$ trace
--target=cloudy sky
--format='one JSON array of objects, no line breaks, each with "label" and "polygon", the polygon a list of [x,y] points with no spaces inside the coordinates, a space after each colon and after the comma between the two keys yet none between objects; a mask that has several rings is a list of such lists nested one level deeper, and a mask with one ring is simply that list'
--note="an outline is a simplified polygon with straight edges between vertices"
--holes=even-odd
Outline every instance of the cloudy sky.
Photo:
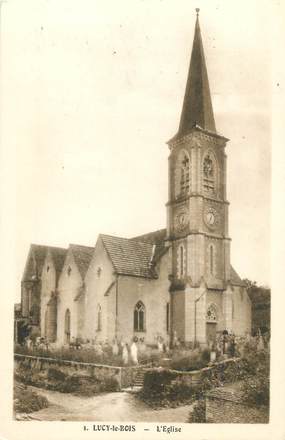
[{"label": "cloudy sky", "polygon": [[168,146],[164,143],[175,134],[178,127],[189,63],[195,22],[195,7],[201,7],[200,21],[217,129],[228,138],[228,198],[230,202],[230,235],[232,239],[232,263],[240,275],[270,285],[271,59],[271,42],[266,29],[270,28],[269,18],[275,3],[266,1],[164,0],[87,0],[80,2],[73,0],[8,0],[2,6],[2,165],[2,195],[6,195],[2,223],[9,246],[10,270],[14,275],[11,286],[17,296],[20,290],[20,282],[30,242],[64,247],[71,243],[94,245],[99,232],[129,237],[165,227],[166,219]]}]

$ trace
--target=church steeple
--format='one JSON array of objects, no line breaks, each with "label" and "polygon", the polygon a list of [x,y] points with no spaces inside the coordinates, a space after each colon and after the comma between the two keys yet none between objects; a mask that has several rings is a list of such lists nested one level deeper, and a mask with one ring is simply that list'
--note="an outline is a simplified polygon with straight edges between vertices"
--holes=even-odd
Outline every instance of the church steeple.
[{"label": "church steeple", "polygon": [[179,129],[176,136],[182,136],[190,132],[191,129],[197,125],[206,130],[216,133],[215,123],[212,106],[209,84],[204,53],[199,22],[199,9],[196,9],[197,14],[194,37],[189,70],[184,99],[180,122]]}]

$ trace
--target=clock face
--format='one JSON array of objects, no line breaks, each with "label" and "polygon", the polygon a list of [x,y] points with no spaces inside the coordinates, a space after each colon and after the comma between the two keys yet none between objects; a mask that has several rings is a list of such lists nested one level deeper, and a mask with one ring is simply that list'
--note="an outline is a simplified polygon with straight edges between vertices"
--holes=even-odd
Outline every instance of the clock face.
[{"label": "clock face", "polygon": [[185,209],[178,212],[175,217],[175,225],[176,229],[180,231],[184,229],[188,224],[189,220],[188,211]]},{"label": "clock face", "polygon": [[214,208],[208,208],[205,213],[204,218],[206,223],[208,227],[214,228],[217,224],[218,220],[218,215]]}]

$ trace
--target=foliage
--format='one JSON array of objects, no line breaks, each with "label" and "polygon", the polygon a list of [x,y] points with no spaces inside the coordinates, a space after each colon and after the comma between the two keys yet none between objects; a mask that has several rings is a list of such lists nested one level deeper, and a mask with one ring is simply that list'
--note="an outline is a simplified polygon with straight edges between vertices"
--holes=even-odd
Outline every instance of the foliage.
[{"label": "foliage", "polygon": [[243,396],[245,401],[252,405],[260,406],[262,405],[269,406],[270,392],[270,361],[269,352],[266,350],[261,350],[261,351],[253,353],[245,359],[245,363],[248,373],[249,373],[245,379],[242,389],[243,391]]},{"label": "foliage", "polygon": [[145,373],[144,378],[144,391],[149,394],[161,394],[164,390],[165,386],[169,385],[177,376],[178,375],[174,372],[168,370],[160,369],[156,369],[154,370],[150,370]]},{"label": "foliage", "polygon": [[244,400],[249,404],[255,406],[269,406],[270,390],[269,382],[269,378],[262,375],[258,375],[253,377],[247,378],[244,382],[242,387]]},{"label": "foliage", "polygon": [[66,375],[60,370],[53,368],[49,368],[48,371],[48,375],[47,373],[48,379],[52,380],[63,381],[66,379]]},{"label": "foliage", "polygon": [[161,369],[147,371],[145,374],[143,390],[137,396],[152,407],[175,407],[181,405],[179,404],[190,402],[193,395],[193,391],[190,385],[176,380],[178,374],[173,371]]},{"label": "foliage", "polygon": [[191,352],[185,357],[185,352],[180,353],[178,352],[174,353],[173,357],[170,363],[170,368],[180,371],[191,371],[198,370],[207,366],[209,362],[210,358],[210,353],[208,349],[204,349],[201,353],[197,351]]},{"label": "foliage", "polygon": [[[102,364],[113,366],[123,366],[122,356],[119,355],[115,356],[106,349],[101,356],[94,350],[84,350],[86,349],[79,350],[67,348],[63,347],[58,349],[46,350],[42,348],[35,348],[31,350],[24,346],[17,345],[15,348],[15,352],[19,354],[23,354],[33,356],[46,357],[56,359],[87,363]],[[128,363],[131,365],[131,362]]]},{"label": "foliage", "polygon": [[[113,366],[131,366],[132,364],[130,357],[127,365],[123,363],[122,356],[121,354],[113,355],[109,347],[104,349],[102,355],[98,354],[94,349],[82,349],[80,350],[64,347],[56,349],[49,349],[47,350],[39,347],[29,350],[26,346],[16,345],[15,348],[15,353],[28,355],[32,356],[47,357],[55,359],[66,360],[87,363],[101,364]],[[146,364],[150,363],[155,366],[159,366],[162,355],[164,355],[156,350],[148,350],[138,354],[138,359],[139,363]]]},{"label": "foliage", "polygon": [[208,364],[210,361],[210,350],[209,348],[205,348],[201,353],[201,359],[204,363]]},{"label": "foliage", "polygon": [[46,397],[39,395],[35,392],[27,389],[24,386],[16,384],[14,391],[14,411],[20,413],[24,412],[25,413],[29,413],[37,411],[43,408],[48,407],[49,403]]},{"label": "foliage", "polygon": [[191,423],[206,423],[206,403],[204,398],[197,400],[195,404],[194,403],[193,411],[190,413],[188,422]]},{"label": "foliage", "polygon": [[98,393],[109,391],[118,391],[118,383],[116,379],[112,377],[108,377],[100,380],[100,381],[96,378],[78,374],[77,373],[70,375],[65,373],[59,369],[55,368],[50,368],[47,370],[40,371],[36,369],[32,370],[28,365],[22,365],[16,369],[15,379],[27,385],[32,385],[34,386],[64,393],[75,393],[80,395],[91,396]]}]

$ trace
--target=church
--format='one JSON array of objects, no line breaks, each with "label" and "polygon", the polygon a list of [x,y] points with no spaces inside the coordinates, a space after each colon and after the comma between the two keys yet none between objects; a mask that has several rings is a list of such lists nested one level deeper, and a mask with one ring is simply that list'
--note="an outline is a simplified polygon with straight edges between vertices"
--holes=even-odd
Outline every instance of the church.
[{"label": "church", "polygon": [[227,158],[225,150],[228,139],[217,132],[212,104],[208,77],[197,10],[197,15],[189,71],[178,131],[168,142],[169,148],[167,218],[166,228],[131,238],[125,238],[100,234],[95,245],[88,247],[71,243],[67,249],[31,244],[21,284],[21,301],[22,317],[49,342],[61,346],[75,339],[83,341],[111,341],[115,338],[128,342],[135,336],[143,339],[148,344],[154,344],[159,336],[170,343],[176,337],[181,343],[189,346],[195,344],[205,345],[226,330],[240,336],[251,332],[251,302],[245,285],[231,265],[230,256],[231,241],[228,231],[229,202],[227,198]]}]

